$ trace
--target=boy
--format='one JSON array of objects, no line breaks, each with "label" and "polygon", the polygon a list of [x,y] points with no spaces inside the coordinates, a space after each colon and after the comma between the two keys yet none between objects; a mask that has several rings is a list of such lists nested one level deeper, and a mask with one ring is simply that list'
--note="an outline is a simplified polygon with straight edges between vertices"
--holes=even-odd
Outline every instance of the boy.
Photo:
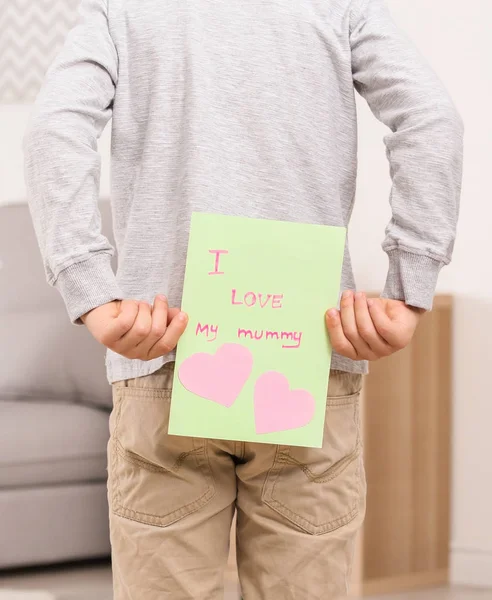
[{"label": "boy", "polygon": [[[439,271],[451,258],[458,212],[462,159],[462,123],[440,82],[393,23],[382,0],[166,0],[82,0],[79,21],[45,79],[25,140],[26,174],[32,213],[49,282],[60,290],[73,323],[84,323],[95,338],[107,347],[107,368],[114,395],[109,452],[109,488],[115,600],[220,599],[232,516],[237,508],[237,557],[243,595],[246,600],[327,600],[347,593],[355,535],[364,517],[365,483],[359,440],[358,397],[367,362],[389,354],[409,344],[422,311],[430,309]],[[327,323],[335,351],[328,400],[324,444],[321,450],[168,437],[167,431],[174,351],[188,319],[179,309],[191,212],[199,211],[347,227],[354,202],[356,174],[356,118],[354,86],[391,131],[386,140],[393,182],[391,201],[393,214],[383,246],[389,257],[389,272],[382,299],[370,300],[355,290],[347,246],[342,281],[344,291],[340,311],[328,306]],[[97,206],[100,162],[95,141],[112,116],[112,208],[119,267],[116,277],[109,264],[113,249],[101,232]]]}]

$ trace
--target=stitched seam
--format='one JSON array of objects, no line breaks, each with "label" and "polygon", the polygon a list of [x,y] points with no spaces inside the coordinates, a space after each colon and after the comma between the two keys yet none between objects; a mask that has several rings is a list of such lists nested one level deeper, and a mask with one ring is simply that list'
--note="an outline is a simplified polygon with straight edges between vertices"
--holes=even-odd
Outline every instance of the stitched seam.
[{"label": "stitched seam", "polygon": [[[120,486],[120,480],[116,471],[116,459],[114,463],[112,471],[113,475],[113,482],[117,483],[115,500],[117,507],[115,511],[118,515],[118,512],[137,516],[140,515],[151,518],[163,523],[165,521],[172,520],[174,517],[185,516],[201,507],[203,500],[207,500],[214,496],[210,487],[197,499],[165,515],[158,515],[151,513],[146,513],[142,511],[137,511],[128,507],[123,505],[121,501],[121,495],[119,490]],[[118,455],[117,451],[115,454],[115,459]]]},{"label": "stitched seam", "polygon": [[306,464],[302,463],[291,456],[282,452],[277,459],[279,463],[293,465],[299,467],[312,482],[318,484],[330,482],[341,474],[360,454],[360,446],[358,443],[356,447],[351,454],[345,457],[330,467],[324,472],[319,475],[313,473]]},{"label": "stitched seam", "polygon": [[99,257],[101,255],[106,255],[113,256],[113,252],[109,250],[94,250],[75,257],[70,257],[61,262],[59,265],[54,266],[51,270],[52,275],[49,277],[48,282],[52,285],[56,284],[61,274],[69,268]]},{"label": "stitched seam", "polygon": [[304,526],[307,530],[309,528],[316,532],[326,532],[335,530],[347,524],[355,518],[358,513],[357,502],[354,503],[347,514],[332,520],[319,524],[315,524],[303,517],[295,513],[290,509],[279,501],[277,500],[271,500],[271,506],[277,506],[277,511],[301,527],[305,524]]},{"label": "stitched seam", "polygon": [[362,392],[362,386],[359,390],[352,394],[339,396],[327,396],[327,406],[334,407],[341,406],[345,406],[350,404],[356,401],[357,396]]},{"label": "stitched seam", "polygon": [[[117,465],[118,455],[116,450],[116,446],[117,434],[120,420],[121,416],[121,402],[122,398],[116,398],[118,404],[118,408],[117,417],[115,421],[115,425],[113,435],[112,445],[113,459],[112,463],[113,493],[113,498],[115,505],[115,512],[122,507],[121,503],[120,484],[120,480],[117,471]],[[120,391],[127,388],[118,388],[118,391]]]},{"label": "stitched seam", "polygon": [[159,521],[166,521],[180,515],[185,516],[201,507],[203,499],[207,500],[214,496],[210,488],[195,500],[165,515],[158,515],[135,510],[120,504],[118,505],[121,510],[134,515],[141,515],[155,519]]},{"label": "stitched seam", "polygon": [[[215,491],[209,489],[205,494],[194,502],[168,514],[162,517],[133,510],[120,505],[114,509],[114,514],[123,518],[139,523],[143,523],[161,527],[166,527],[197,511],[215,496]],[[188,507],[192,506],[191,510],[185,511]]]},{"label": "stitched seam", "polygon": [[362,444],[360,426],[360,420],[359,405],[357,401],[355,404],[354,402],[354,408],[353,419],[355,424],[357,437],[356,440],[356,445],[359,449],[360,453],[362,449]]},{"label": "stitched seam", "polygon": [[[314,523],[302,516],[297,514],[278,500],[274,499],[275,492],[281,468],[274,481],[270,483],[271,487],[270,493],[267,493],[268,482],[278,464],[292,464],[299,467],[309,478],[313,483],[327,483],[343,473],[361,454],[361,446],[358,434],[356,447],[352,453],[331,467],[325,473],[330,473],[329,476],[322,479],[310,477],[313,473],[307,466],[297,461],[286,452],[280,452],[280,447],[278,446],[273,466],[268,473],[263,488],[263,497],[265,497],[265,502],[280,514],[285,517],[298,526],[313,534],[317,535],[336,530],[351,522],[358,515],[358,500],[351,505],[349,512],[342,516],[319,524]],[[355,476],[358,483],[358,488],[360,491],[360,462],[356,470]],[[354,401],[354,409],[353,418],[355,423],[358,407],[358,403]],[[357,395],[360,391],[347,397],[351,398]]]},{"label": "stitched seam", "polygon": [[[281,446],[277,445],[274,459],[272,465],[268,471],[263,484],[262,491],[262,497],[265,497],[267,494],[267,489],[269,480],[277,466],[279,462],[280,451],[280,447]],[[274,488],[277,477],[272,486],[272,491]]]},{"label": "stitched seam", "polygon": [[[119,454],[117,450],[118,441],[117,436],[121,415],[121,397],[118,405],[112,443],[113,447],[113,456],[111,473],[113,481],[112,486],[112,501],[114,505],[113,509],[116,514],[137,522],[141,522],[135,517],[139,515],[150,518],[153,524],[159,524],[165,527],[165,523],[169,524],[178,520],[180,516],[183,517],[197,510],[215,496],[215,490],[210,487],[197,499],[190,503],[163,516],[136,511],[123,505],[121,500],[120,481],[117,470],[117,463]],[[118,391],[132,388],[117,388]]]},{"label": "stitched seam", "polygon": [[[195,510],[197,510],[216,496],[217,490],[215,483],[215,479],[211,465],[208,447],[208,439],[203,439],[204,445],[200,447],[203,452],[197,452],[194,456],[196,464],[196,468],[200,471],[204,478],[205,483],[209,486],[203,496],[204,499],[200,503]],[[206,470],[201,469],[200,459],[204,460]],[[195,444],[197,438],[193,438]]]},{"label": "stitched seam", "polygon": [[[210,487],[213,491],[211,498],[215,496],[217,491],[215,484],[215,479],[211,465],[210,460],[208,449],[208,440],[204,439],[204,443],[202,456],[205,459],[208,470],[205,472],[202,471],[203,476],[204,474],[205,479],[210,481]],[[195,455],[198,469],[200,466],[198,460],[199,454]]]},{"label": "stitched seam", "polygon": [[[278,479],[278,475],[272,485],[272,491],[270,495],[271,500],[267,501],[272,507],[277,505],[277,510],[298,525],[302,527],[302,523],[306,523],[315,531],[319,531],[323,529],[327,531],[341,527],[351,521],[357,514],[357,502],[354,502],[347,514],[329,521],[318,524],[313,523],[304,517],[294,512],[281,502],[273,498]],[[353,460],[345,466],[347,467],[354,461]],[[359,468],[356,474],[356,478],[358,478]],[[279,462],[281,462],[280,455],[279,457]]]},{"label": "stitched seam", "polygon": [[171,394],[171,390],[161,389],[144,388],[134,387],[122,387],[116,388],[120,391],[122,399],[133,395],[144,396],[139,398],[141,400],[149,400],[147,401],[158,399],[170,400]]},{"label": "stitched seam", "polygon": [[439,254],[428,251],[422,251],[418,249],[412,248],[400,243],[397,244],[393,243],[393,244],[384,246],[383,249],[386,253],[390,253],[396,251],[402,251],[409,254],[422,257],[427,258],[435,262],[445,265],[449,263],[449,258],[445,256]]},{"label": "stitched seam", "polygon": [[162,473],[177,472],[183,463],[189,456],[203,452],[203,447],[197,448],[188,452],[184,452],[179,455],[172,467],[168,468],[151,463],[140,457],[135,453],[124,448],[119,440],[115,438],[116,449],[121,458],[122,458],[128,462],[136,465],[148,471],[156,473]]}]

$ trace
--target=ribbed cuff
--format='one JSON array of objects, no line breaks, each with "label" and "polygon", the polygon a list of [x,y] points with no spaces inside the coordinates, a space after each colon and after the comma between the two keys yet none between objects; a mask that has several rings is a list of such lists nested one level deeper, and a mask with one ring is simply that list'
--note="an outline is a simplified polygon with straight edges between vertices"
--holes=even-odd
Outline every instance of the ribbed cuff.
[{"label": "ribbed cuff", "polygon": [[429,257],[395,249],[388,252],[389,262],[389,271],[382,297],[404,301],[407,305],[431,311],[439,273],[444,263]]},{"label": "ribbed cuff", "polygon": [[81,325],[80,317],[97,307],[115,300],[120,300],[124,299],[122,292],[117,284],[115,275],[111,266],[111,256],[107,253],[99,253],[84,261],[76,263],[61,271],[55,283],[55,287],[60,292],[65,303],[70,320],[77,325]]}]

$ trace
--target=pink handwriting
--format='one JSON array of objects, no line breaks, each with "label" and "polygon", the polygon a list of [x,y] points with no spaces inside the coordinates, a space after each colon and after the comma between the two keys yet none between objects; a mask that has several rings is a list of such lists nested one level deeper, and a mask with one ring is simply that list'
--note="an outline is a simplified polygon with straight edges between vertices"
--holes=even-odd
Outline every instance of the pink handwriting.
[{"label": "pink handwriting", "polygon": [[272,304],[272,308],[275,309],[283,308],[282,307],[283,294],[279,295],[280,294],[277,294],[273,296]]},{"label": "pink handwriting", "polygon": [[237,289],[232,289],[232,305],[243,305],[250,307],[257,305],[261,308],[265,308],[270,304],[273,309],[283,308],[282,307],[283,294],[268,294],[249,292],[245,293],[241,300],[237,298]]},{"label": "pink handwriting", "polygon": [[241,305],[244,303],[240,302],[236,302],[236,295],[237,291],[238,290],[234,289],[232,291],[232,304],[235,305]]},{"label": "pink handwriting", "polygon": [[209,250],[209,253],[214,254],[215,254],[215,269],[213,272],[209,272],[209,275],[223,275],[224,273],[225,272],[219,270],[219,266],[220,260],[222,254],[229,254],[228,250]]},{"label": "pink handwriting", "polygon": [[273,339],[282,341],[287,340],[292,341],[292,344],[283,344],[281,348],[288,349],[295,349],[300,347],[303,333],[301,332],[294,332],[262,330],[257,330],[238,328],[237,333],[237,338],[249,339],[258,341],[262,339],[269,340]]},{"label": "pink handwriting", "polygon": [[218,332],[218,325],[209,325],[207,324],[202,326],[201,323],[198,323],[196,329],[195,335],[197,336],[201,334],[208,338],[212,335],[215,336],[206,341],[213,342],[217,338]]},{"label": "pink handwriting", "polygon": [[301,343],[302,336],[302,332],[282,332],[281,335],[281,339],[287,339],[295,341],[297,343],[294,345],[288,345],[284,344],[283,343],[282,348],[299,348]]}]

